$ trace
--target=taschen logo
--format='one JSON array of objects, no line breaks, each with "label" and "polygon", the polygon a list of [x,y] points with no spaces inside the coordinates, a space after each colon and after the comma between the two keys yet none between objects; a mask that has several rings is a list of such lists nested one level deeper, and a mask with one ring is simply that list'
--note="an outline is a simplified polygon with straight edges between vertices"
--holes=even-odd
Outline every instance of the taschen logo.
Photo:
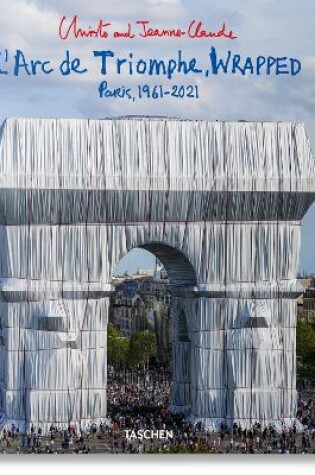
[{"label": "taschen logo", "polygon": [[146,439],[155,439],[164,440],[173,439],[174,435],[172,430],[148,430],[150,429],[134,431],[136,430],[125,429],[124,431],[127,439],[141,439],[139,440]]}]

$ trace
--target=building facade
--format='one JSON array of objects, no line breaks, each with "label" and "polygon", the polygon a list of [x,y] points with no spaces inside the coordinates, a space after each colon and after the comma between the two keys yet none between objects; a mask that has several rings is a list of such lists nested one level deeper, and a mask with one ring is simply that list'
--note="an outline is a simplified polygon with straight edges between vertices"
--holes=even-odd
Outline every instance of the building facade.
[{"label": "building facade", "polygon": [[147,316],[147,310],[144,302],[138,293],[131,295],[125,292],[123,288],[117,289],[111,300],[111,305],[109,317],[109,321],[119,328],[124,335],[125,336],[130,337],[133,332],[144,331],[148,329]]},{"label": "building facade", "polygon": [[315,323],[315,278],[309,279],[304,279],[302,283],[304,289],[303,293],[298,300],[298,320],[304,323]]},{"label": "building facade", "polygon": [[171,360],[171,347],[172,343],[171,330],[171,296],[169,290],[169,281],[164,270],[157,273],[139,272],[133,276],[114,278],[113,283],[115,288],[115,292],[112,297],[109,316],[109,321],[118,327],[125,336],[129,336],[134,332],[147,330],[155,334],[157,343],[157,358],[160,363],[169,363]]}]

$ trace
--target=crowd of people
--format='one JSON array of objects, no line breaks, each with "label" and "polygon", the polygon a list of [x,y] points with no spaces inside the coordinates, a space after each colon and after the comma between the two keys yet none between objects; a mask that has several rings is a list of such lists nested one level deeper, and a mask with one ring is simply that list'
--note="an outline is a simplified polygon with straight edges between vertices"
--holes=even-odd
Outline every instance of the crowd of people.
[{"label": "crowd of people", "polygon": [[[160,368],[154,368],[144,374],[134,374],[131,382],[122,371],[108,371],[108,411],[106,420],[97,423],[92,423],[82,431],[70,424],[66,430],[51,424],[48,436],[42,433],[41,427],[31,426],[28,431],[21,433],[15,425],[0,430],[0,451],[7,453],[36,453],[53,454],[66,453],[85,454],[103,452],[118,454],[165,453],[204,453],[215,454],[238,453],[242,454],[269,453],[291,454],[298,453],[315,453],[315,392],[311,388],[301,390],[297,412],[298,426],[280,428],[270,425],[264,428],[257,421],[249,431],[235,423],[232,428],[222,424],[219,431],[205,430],[200,423],[194,426],[186,421],[183,414],[173,413],[168,409],[170,401],[170,374]],[[154,431],[171,431],[174,437],[161,439],[130,436],[148,428]]]},{"label": "crowd of people", "polygon": [[51,427],[49,436],[43,435],[41,427],[36,427],[32,426],[28,431],[22,433],[12,424],[11,428],[3,428],[0,432],[0,450],[4,453],[21,453],[56,454],[68,452],[79,453],[90,453],[89,440],[90,431],[81,432],[79,433],[70,427],[66,430],[60,429],[59,431],[53,424]]},{"label": "crowd of people", "polygon": [[109,415],[116,433],[122,432],[125,427],[136,432],[148,427],[156,430],[167,429],[173,431],[174,436],[172,440],[163,441],[136,439],[122,439],[114,444],[114,452],[119,453],[214,453],[218,454],[229,453],[280,453],[284,454],[295,453],[315,453],[315,391],[312,397],[306,398],[306,393],[302,393],[299,399],[297,412],[298,424],[290,428],[285,425],[281,428],[271,425],[264,427],[257,421],[250,430],[243,428],[235,423],[232,428],[222,424],[219,431],[215,432],[203,428],[201,424],[193,425],[186,422],[183,414],[171,413],[168,409],[170,387],[167,380],[157,381],[158,375],[153,375],[150,379],[154,381],[144,392],[144,385],[140,384],[123,387],[123,394],[121,390],[122,387],[113,380],[110,385],[111,404],[109,408]]},{"label": "crowd of people", "polygon": [[123,371],[108,371],[108,378],[107,392],[108,402],[109,411],[115,411],[116,408],[122,407],[124,411],[128,412],[129,407],[140,406],[152,407],[157,406],[168,406],[170,403],[170,383],[171,379],[170,372],[156,368],[151,369],[144,373],[140,371],[133,375],[132,381],[128,381]]}]

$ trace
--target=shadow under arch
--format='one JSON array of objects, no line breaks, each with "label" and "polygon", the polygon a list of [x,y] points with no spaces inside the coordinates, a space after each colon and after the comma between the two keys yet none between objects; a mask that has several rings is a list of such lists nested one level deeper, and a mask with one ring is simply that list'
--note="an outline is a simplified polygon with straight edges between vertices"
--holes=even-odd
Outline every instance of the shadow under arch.
[{"label": "shadow under arch", "polygon": [[197,285],[197,279],[195,269],[187,257],[179,250],[167,244],[158,241],[156,242],[152,242],[140,245],[137,248],[146,250],[155,255],[163,265],[167,273],[169,279],[170,285]]}]

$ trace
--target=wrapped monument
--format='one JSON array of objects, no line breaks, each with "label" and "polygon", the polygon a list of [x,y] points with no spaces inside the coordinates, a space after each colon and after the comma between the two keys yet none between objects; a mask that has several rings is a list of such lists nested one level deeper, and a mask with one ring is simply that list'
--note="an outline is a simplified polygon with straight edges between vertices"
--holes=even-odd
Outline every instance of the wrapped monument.
[{"label": "wrapped monument", "polygon": [[82,427],[106,417],[106,355],[107,327],[112,271],[123,256],[132,248],[141,247],[154,253],[164,265],[169,275],[172,298],[173,343],[172,409],[183,411],[190,420],[215,428],[225,421],[229,426],[235,421],[246,427],[259,420],[264,425],[271,423],[293,423],[296,409],[295,354],[296,298],[301,292],[296,280],[300,241],[300,221],[315,198],[315,163],[303,125],[292,123],[269,123],[188,121],[152,118],[125,118],[113,120],[63,120],[9,119],[3,123],[0,133],[0,270],[1,284],[0,319],[0,402],[3,424],[40,424],[46,432],[52,422],[66,427],[70,421]]}]

